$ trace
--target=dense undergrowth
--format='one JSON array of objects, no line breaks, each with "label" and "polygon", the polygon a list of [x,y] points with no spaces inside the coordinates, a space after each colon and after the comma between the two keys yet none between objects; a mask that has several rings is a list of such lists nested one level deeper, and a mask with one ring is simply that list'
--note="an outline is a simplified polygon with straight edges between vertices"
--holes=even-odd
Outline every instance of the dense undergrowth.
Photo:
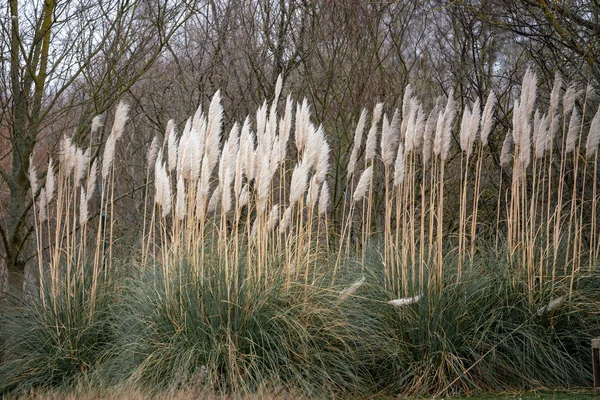
[{"label": "dense undergrowth", "polygon": [[[543,387],[558,388],[587,386],[591,381],[589,341],[600,334],[600,274],[580,276],[569,299],[569,279],[557,280],[535,293],[529,292],[526,277],[520,279],[510,272],[510,262],[492,257],[479,257],[457,283],[453,260],[446,266],[445,285],[420,296],[416,302],[398,308],[386,303],[395,295],[383,288],[383,268],[375,252],[370,252],[364,269],[356,265],[340,276],[336,285],[331,285],[331,265],[325,262],[309,286],[299,280],[286,285],[283,271],[274,265],[274,274],[282,277],[267,288],[245,282],[229,288],[236,296],[227,301],[227,287],[217,258],[202,277],[197,275],[188,257],[178,257],[168,278],[158,269],[132,268],[119,285],[104,284],[91,316],[85,303],[90,287],[78,284],[70,294],[60,289],[55,311],[38,302],[2,312],[3,363],[0,368],[0,391],[5,394],[26,392],[34,388],[58,388],[65,391],[84,383],[93,387],[129,387],[157,393],[193,388],[221,393],[250,393],[268,387],[303,393],[309,397],[386,394],[440,394],[529,389]],[[365,282],[350,296],[345,290],[357,279]],[[546,307],[555,299],[563,299],[554,309]]]}]

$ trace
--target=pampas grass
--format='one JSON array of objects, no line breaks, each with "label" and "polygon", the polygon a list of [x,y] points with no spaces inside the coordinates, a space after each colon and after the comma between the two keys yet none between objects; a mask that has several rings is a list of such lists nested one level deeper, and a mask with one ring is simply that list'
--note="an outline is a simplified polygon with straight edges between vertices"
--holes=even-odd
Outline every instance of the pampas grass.
[{"label": "pampas grass", "polygon": [[[286,338],[304,331],[306,340],[317,332],[308,332],[317,320],[297,320],[290,316],[306,312],[314,319],[327,314],[311,296],[331,296],[326,304],[347,315],[320,321],[324,330],[346,324],[345,317],[359,311],[369,316],[374,330],[381,327],[387,314],[420,326],[423,335],[432,334],[429,316],[444,317],[430,307],[451,298],[467,310],[466,297],[483,301],[499,295],[485,282],[486,299],[478,297],[477,283],[496,273],[503,278],[502,290],[523,297],[519,310],[534,322],[559,313],[576,297],[583,274],[581,266],[587,260],[590,275],[595,268],[600,244],[596,230],[596,190],[597,148],[600,135],[600,110],[590,120],[575,84],[568,87],[560,110],[562,79],[557,75],[548,105],[537,99],[536,75],[529,69],[523,77],[521,96],[500,101],[491,90],[485,103],[459,101],[464,106],[457,124],[458,102],[451,89],[446,100],[421,102],[410,85],[405,88],[402,107],[390,117],[383,102],[375,104],[371,116],[364,108],[358,117],[350,155],[338,154],[324,124],[314,123],[307,99],[297,105],[288,95],[279,116],[282,79],[277,79],[273,101],[264,103],[241,123],[225,119],[219,91],[212,96],[206,116],[200,107],[184,123],[179,138],[175,121],[168,121],[163,147],[155,135],[147,151],[144,220],[141,250],[131,282],[143,275],[145,296],[127,318],[140,324],[130,328],[153,350],[142,359],[119,361],[131,367],[129,379],[162,381],[156,369],[170,382],[208,364],[213,384],[223,377],[228,388],[239,388],[241,380],[251,374],[286,370],[285,365],[320,366],[322,358],[340,355],[333,348],[351,349],[364,357],[352,368],[372,368],[370,357],[383,350],[371,342],[365,347],[360,333],[366,323],[358,322],[346,336],[331,339],[301,361],[291,352],[274,353],[272,332],[272,303],[285,298]],[[58,310],[61,290],[78,294],[78,280],[90,279],[86,312],[91,316],[98,312],[98,289],[115,274],[113,227],[117,218],[115,204],[116,150],[127,119],[128,107],[121,102],[103,149],[81,149],[68,137],[62,138],[58,169],[50,158],[43,189],[32,159],[28,171],[34,204],[34,222],[40,277],[40,294],[46,310]],[[511,131],[496,108],[513,102]],[[99,211],[91,207],[99,172],[102,176]],[[450,362],[460,380],[474,367]],[[444,391],[455,384],[455,376],[434,389]],[[145,325],[149,320],[160,324],[167,336]],[[498,136],[503,137],[501,154],[493,154]],[[582,133],[589,123],[584,159]],[[311,370],[295,371],[293,377],[311,376]],[[551,138],[563,125],[560,142]],[[444,339],[446,325],[434,331]],[[377,317],[360,308],[379,309]],[[348,175],[340,181],[335,174],[342,170]],[[348,159],[348,166],[329,163]],[[173,357],[162,363],[151,357]],[[503,344],[495,342],[483,354]],[[402,335],[414,338],[408,327]],[[500,172],[491,166],[499,159]],[[497,301],[506,305],[510,295]],[[480,347],[467,347],[478,355]],[[94,121],[91,130],[101,129]],[[210,354],[202,352],[210,344]]]}]

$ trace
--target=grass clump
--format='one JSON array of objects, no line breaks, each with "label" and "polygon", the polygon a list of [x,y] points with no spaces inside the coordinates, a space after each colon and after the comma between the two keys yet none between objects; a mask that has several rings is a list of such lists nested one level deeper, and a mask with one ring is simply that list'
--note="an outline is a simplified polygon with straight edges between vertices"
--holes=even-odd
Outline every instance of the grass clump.
[{"label": "grass clump", "polygon": [[284,273],[277,273],[277,265],[272,265],[273,272],[281,277],[273,280],[266,288],[246,276],[248,269],[240,265],[237,285],[227,287],[223,267],[217,258],[205,256],[204,275],[200,275],[188,256],[176,258],[169,267],[170,277],[165,277],[163,268],[156,268],[160,272],[140,271],[140,276],[130,281],[116,320],[116,344],[113,357],[108,366],[113,379],[157,391],[191,386],[210,389],[222,393],[237,392],[249,393],[265,385],[273,385],[291,390],[300,390],[312,396],[327,393],[346,393],[361,392],[363,385],[358,363],[354,359],[352,330],[336,303],[337,296],[328,291],[318,282],[310,286],[298,281],[287,286]]},{"label": "grass clump", "polygon": [[84,278],[84,280],[76,279],[67,289],[67,285],[56,286],[51,299],[48,292],[44,301],[38,297],[29,303],[24,303],[0,311],[0,352],[2,359],[0,366],[0,394],[22,393],[41,388],[69,388],[100,363],[109,343],[112,341],[110,303],[115,290],[110,282],[97,284],[95,301],[91,304],[91,279]]},{"label": "grass clump", "polygon": [[523,390],[542,387],[562,388],[587,386],[591,383],[589,342],[600,334],[599,294],[592,286],[599,276],[589,276],[578,281],[571,297],[568,279],[545,285],[543,292],[531,297],[526,276],[519,279],[502,261],[491,268],[489,264],[499,262],[491,257],[480,257],[462,273],[460,280],[456,281],[457,261],[449,261],[445,266],[444,285],[427,291],[411,304],[395,307],[380,300],[394,298],[394,294],[385,290],[375,273],[361,291],[354,317],[365,329],[363,336],[372,350],[364,362],[381,392],[405,395],[436,395],[464,394],[485,391]]}]

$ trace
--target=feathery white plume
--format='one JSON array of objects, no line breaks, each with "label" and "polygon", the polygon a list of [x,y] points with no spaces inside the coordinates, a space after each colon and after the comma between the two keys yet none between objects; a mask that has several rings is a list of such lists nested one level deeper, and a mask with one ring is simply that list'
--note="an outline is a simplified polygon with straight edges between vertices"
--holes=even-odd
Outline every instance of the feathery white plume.
[{"label": "feathery white plume", "polygon": [[431,111],[428,117],[423,138],[423,149],[422,153],[423,157],[423,163],[424,167],[428,167],[432,154],[432,149],[438,115],[438,105],[436,105]]},{"label": "feathery white plume", "polygon": [[207,158],[207,169],[202,168],[202,174],[206,173],[211,174],[218,160],[220,153],[219,147],[221,136],[221,130],[223,111],[221,101],[220,91],[218,89],[212,99],[210,104],[208,118],[208,123],[206,137],[205,153],[204,158]]},{"label": "feathery white plume", "polygon": [[544,157],[543,156],[547,142],[547,129],[548,131],[547,123],[548,119],[546,115],[540,116],[539,114],[539,110],[536,110],[534,117],[534,134],[535,148],[534,152],[537,159]]},{"label": "feathery white plume", "polygon": [[413,146],[414,150],[419,152],[423,150],[422,149],[424,142],[424,135],[426,134],[425,130],[426,118],[424,109],[422,105],[419,105],[415,121],[414,129],[413,142]]},{"label": "feathery white plume", "polygon": [[360,116],[355,132],[354,139],[354,145],[351,154],[347,169],[347,176],[348,180],[354,173],[358,159],[359,152],[362,145],[363,134],[366,122],[367,113],[366,109],[363,109]]},{"label": "feathery white plume", "polygon": [[[390,122],[385,114],[383,117],[382,128],[381,149],[382,159],[385,165],[389,167],[393,164],[394,160],[395,152],[397,148],[398,141],[398,137],[397,133],[394,129],[396,128],[391,121]],[[394,115],[392,119],[397,116],[398,110],[397,108]]]},{"label": "feathery white plume", "polygon": [[113,123],[111,134],[115,136],[115,141],[119,139],[123,135],[124,127],[128,119],[128,115],[130,107],[126,102],[120,101],[117,107],[115,114],[115,119]]},{"label": "feathery white plume", "polygon": [[539,316],[543,315],[544,313],[548,313],[555,309],[564,301],[565,297],[566,296],[561,296],[552,300],[546,305],[543,306],[538,309],[536,314]]},{"label": "feathery white plume", "polygon": [[343,301],[352,296],[356,293],[361,286],[365,283],[366,279],[364,276],[363,277],[352,284],[352,285],[345,289],[340,292],[340,301]]},{"label": "feathery white plume", "polygon": [[535,73],[528,68],[525,74],[523,81],[522,96],[522,100],[523,100],[521,104],[525,106],[525,112],[528,117],[533,113],[536,98],[537,82],[537,78]]},{"label": "feathery white plume", "polygon": [[526,168],[529,166],[531,159],[531,126],[529,122],[524,125],[524,129],[521,133],[521,137],[519,153],[519,160],[521,164],[522,168],[522,173],[525,173]]},{"label": "feathery white plume", "polygon": [[373,116],[371,126],[368,134],[366,143],[365,148],[365,160],[367,163],[374,159],[376,154],[377,142],[377,137],[378,125],[382,115],[383,103],[378,103],[375,107],[373,112]]},{"label": "feathery white plume", "polygon": [[451,133],[457,111],[456,110],[456,103],[453,97],[454,94],[452,90],[449,94],[446,106],[444,112],[444,117],[440,157],[442,161],[446,160],[449,154],[450,145],[451,141]]},{"label": "feathery white plume", "polygon": [[55,178],[53,160],[51,157],[49,160],[46,178],[45,189],[47,203],[51,202],[54,196],[55,186]]},{"label": "feathery white plume", "polygon": [[469,143],[469,126],[471,118],[471,112],[468,105],[466,105],[464,110],[462,119],[461,123],[460,136],[460,147],[463,152],[467,152]]},{"label": "feathery white plume", "polygon": [[277,225],[279,221],[279,205],[275,204],[271,210],[268,217],[266,229],[269,232],[276,228]]},{"label": "feathery white plume", "polygon": [[104,151],[103,156],[102,173],[102,177],[103,181],[106,181],[110,172],[115,153],[116,139],[115,135],[110,134],[106,142]]},{"label": "feathery white plume", "polygon": [[177,187],[175,212],[175,216],[177,220],[183,220],[185,216],[186,212],[186,196],[184,179],[182,175],[178,175],[177,182]]},{"label": "feathery white plume", "polygon": [[47,205],[49,202],[47,201],[46,190],[45,188],[42,188],[39,195],[38,205],[39,209],[39,219],[38,223],[41,224],[47,220]]},{"label": "feathery white plume", "polygon": [[309,184],[309,185],[306,196],[306,203],[310,210],[311,210],[316,206],[317,202],[319,184],[317,181],[315,176],[314,175]]},{"label": "feathery white plume", "polygon": [[486,146],[488,145],[488,139],[491,132],[493,121],[494,108],[496,103],[496,97],[494,92],[490,90],[483,113],[482,117],[481,126],[481,140],[483,145]]},{"label": "feathery white plume", "polygon": [[575,102],[577,95],[577,90],[574,84],[570,84],[567,88],[564,95],[563,100],[563,114],[565,119],[571,113],[573,108],[574,108]]},{"label": "feathery white plume", "polygon": [[209,213],[213,213],[217,211],[217,208],[221,200],[222,191],[220,186],[217,186],[213,192],[210,198],[208,205],[207,212]]},{"label": "feathery white plume", "polygon": [[29,162],[28,173],[31,190],[32,194],[32,199],[33,197],[34,199],[37,194],[38,189],[39,185],[37,175],[36,169],[33,162],[33,155],[32,153],[29,157]]},{"label": "feathery white plume", "polygon": [[566,152],[569,153],[574,151],[577,143],[578,135],[579,137],[580,122],[581,122],[577,108],[573,108],[573,110],[570,121],[566,141]]},{"label": "feathery white plume", "polygon": [[290,205],[285,211],[283,215],[279,226],[280,228],[279,230],[280,234],[284,234],[286,232],[290,225],[292,213],[293,206]]},{"label": "feathery white plume", "polygon": [[92,163],[88,176],[87,181],[86,197],[89,200],[93,197],[96,186],[97,176],[98,170],[97,159],[95,159]]},{"label": "feathery white plume", "polygon": [[91,134],[94,135],[99,129],[99,128],[103,126],[104,119],[103,115],[97,115],[92,119],[91,126]]},{"label": "feathery white plume", "polygon": [[304,152],[303,156],[303,160],[306,162],[309,169],[316,169],[321,149],[322,142],[325,142],[324,135],[324,131],[321,125],[316,131],[311,123],[307,130],[307,138]]},{"label": "feathery white plume", "polygon": [[596,154],[598,144],[600,141],[600,106],[591,122],[587,139],[586,144],[586,156],[589,158]]},{"label": "feathery white plume", "polygon": [[158,136],[154,136],[154,137],[149,148],[148,147],[147,156],[147,171],[151,171],[154,166],[158,153],[159,145],[159,141]]},{"label": "feathery white plume", "polygon": [[409,120],[409,116],[411,109],[412,104],[410,100],[411,100],[413,93],[413,89],[410,83],[405,88],[402,105],[402,120],[400,128],[400,140],[404,140],[406,136],[407,127]]},{"label": "feathery white plume", "polygon": [[238,198],[238,208],[240,209],[248,204],[249,200],[249,188],[247,184],[243,186],[243,187]]},{"label": "feathery white plume", "polygon": [[415,128],[418,109],[417,100],[413,98],[410,101],[409,113],[405,119],[407,120],[405,133],[404,140],[405,152],[408,153],[412,151],[414,147],[414,143],[416,134]]},{"label": "feathery white plume", "polygon": [[87,200],[86,193],[83,187],[80,190],[80,202],[79,206],[80,214],[79,223],[80,221],[80,226],[84,226],[87,223],[88,219],[88,204]]},{"label": "feathery white plume", "polygon": [[167,125],[168,135],[167,150],[168,148],[168,171],[173,172],[177,166],[178,152],[179,143],[176,132],[175,125],[173,120],[169,120]]},{"label": "feathery white plume", "polygon": [[292,175],[290,187],[290,197],[289,201],[291,206],[295,204],[301,197],[304,193],[306,189],[307,182],[308,176],[308,167],[303,159],[295,168]]},{"label": "feathery white plume", "polygon": [[[75,154],[76,150],[74,145],[72,144],[72,140],[69,136],[64,135],[60,143],[60,147],[59,158],[61,168],[60,169],[60,173],[64,176],[69,176],[71,173],[75,165]],[[114,152],[114,145],[113,147],[113,154]]]},{"label": "feathery white plume", "polygon": [[316,179],[318,183],[322,183],[325,179],[329,170],[329,158],[330,148],[326,140],[322,140],[321,147],[315,175]]},{"label": "feathery white plume", "polygon": [[472,109],[471,117],[469,123],[469,134],[467,148],[467,156],[471,155],[473,145],[479,132],[481,116],[480,104],[480,100],[478,97]]},{"label": "feathery white plume", "polygon": [[560,93],[562,88],[563,82],[562,78],[559,72],[556,72],[555,76],[554,83],[550,96],[550,104],[548,112],[549,118],[553,118],[559,105],[560,99]]},{"label": "feathery white plume", "polygon": [[286,105],[284,117],[280,124],[279,128],[280,146],[280,156],[282,160],[285,160],[287,148],[288,143],[290,135],[292,123],[292,114],[293,102],[290,94],[286,100]]},{"label": "feathery white plume", "polygon": [[500,161],[501,166],[504,167],[508,165],[510,163],[511,159],[511,149],[512,141],[513,137],[511,132],[509,131],[506,135],[505,139],[504,139],[502,148],[501,152]]},{"label": "feathery white plume", "polygon": [[324,181],[320,192],[318,208],[318,215],[322,215],[326,213],[329,205],[329,197],[330,197],[328,185],[326,181]]},{"label": "feathery white plume", "polygon": [[75,188],[78,188],[86,172],[87,172],[89,160],[87,156],[83,152],[81,149],[77,148],[76,150],[75,157],[74,180],[74,184]]},{"label": "feathery white plume", "polygon": [[405,168],[405,156],[403,147],[401,142],[399,145],[397,156],[395,161],[394,170],[394,187],[398,187],[404,180]]},{"label": "feathery white plume", "polygon": [[360,178],[354,193],[353,199],[356,203],[364,198],[368,190],[371,183],[372,173],[372,166],[369,166],[362,174]]},{"label": "feathery white plume", "polygon": [[442,148],[442,144],[444,137],[444,111],[440,110],[438,113],[436,122],[435,133],[433,143],[433,153],[437,156],[441,155]]},{"label": "feathery white plume", "polygon": [[417,302],[422,298],[421,294],[411,297],[397,299],[389,301],[388,300],[388,304],[390,304],[396,307],[401,307],[412,304]]}]

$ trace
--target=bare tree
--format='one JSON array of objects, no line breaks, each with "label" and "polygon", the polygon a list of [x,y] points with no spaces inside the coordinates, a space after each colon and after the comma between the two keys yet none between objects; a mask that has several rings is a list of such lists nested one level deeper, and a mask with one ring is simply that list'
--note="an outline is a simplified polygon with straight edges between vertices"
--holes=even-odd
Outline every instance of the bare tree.
[{"label": "bare tree", "polygon": [[86,134],[84,127],[95,114],[103,113],[144,74],[162,53],[164,47],[188,16],[188,3],[164,0],[150,3],[129,0],[75,1],[43,0],[22,2],[10,0],[0,18],[0,50],[9,56],[1,58],[0,100],[2,107],[0,117],[0,131],[10,147],[1,154],[4,161],[0,166],[1,183],[8,187],[8,209],[0,218],[0,236],[3,252],[2,256],[8,270],[9,286],[18,291],[22,290],[25,266],[31,255],[26,249],[32,228],[29,217],[32,203],[38,193],[28,194],[29,184],[27,173],[31,157],[42,133],[58,120],[75,111],[80,117],[75,140],[82,141]]}]

